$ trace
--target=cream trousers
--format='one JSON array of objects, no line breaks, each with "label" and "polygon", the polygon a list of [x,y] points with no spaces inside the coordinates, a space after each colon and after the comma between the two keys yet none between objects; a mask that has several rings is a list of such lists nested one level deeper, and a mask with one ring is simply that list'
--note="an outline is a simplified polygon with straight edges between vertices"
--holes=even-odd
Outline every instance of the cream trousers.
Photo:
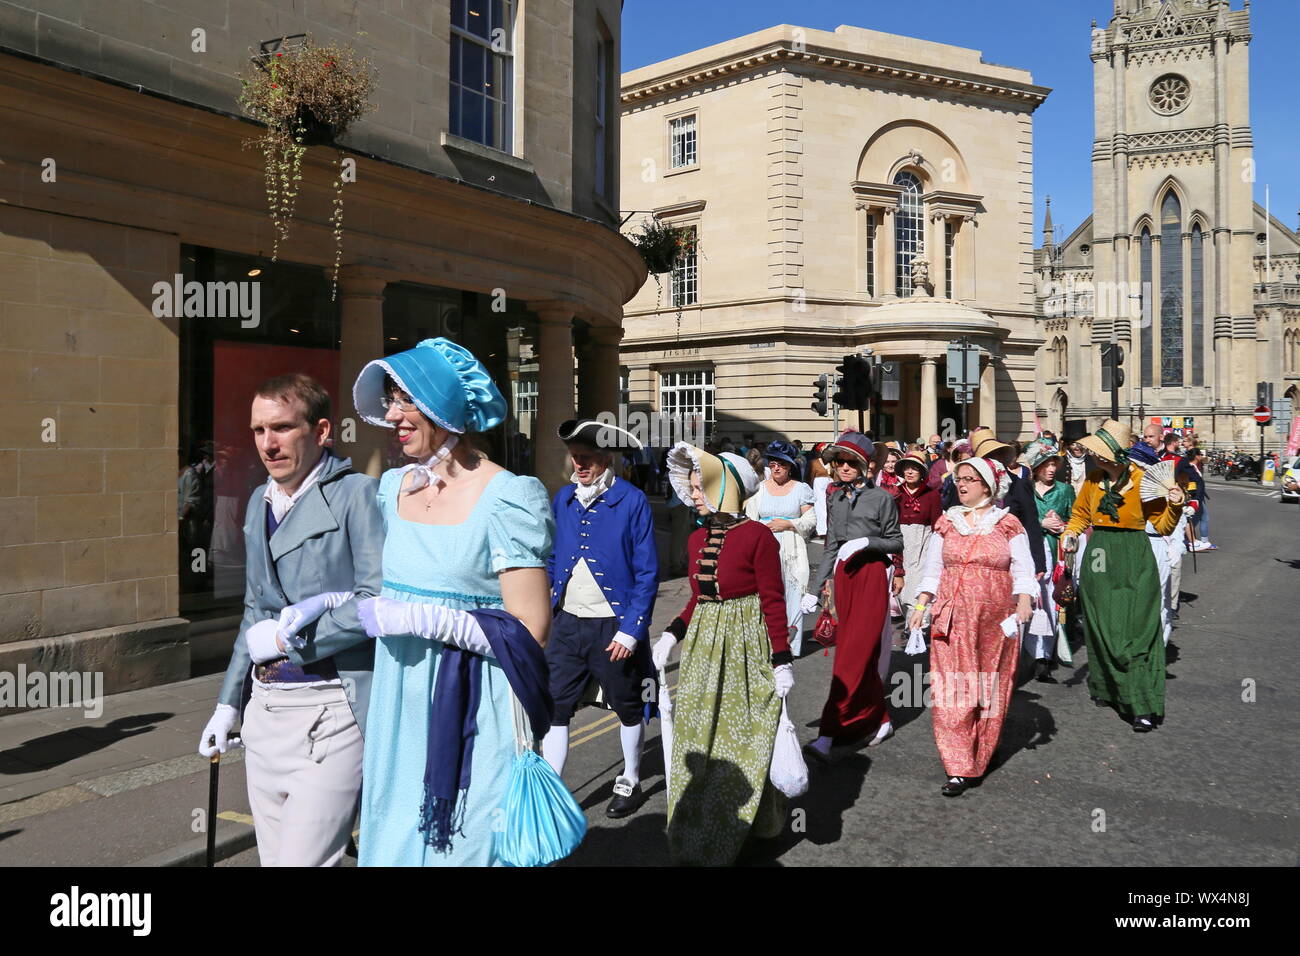
[{"label": "cream trousers", "polygon": [[342,686],[301,685],[269,688],[254,684],[242,725],[248,793],[262,866],[339,866],[347,847],[357,811],[362,777],[363,740]]}]

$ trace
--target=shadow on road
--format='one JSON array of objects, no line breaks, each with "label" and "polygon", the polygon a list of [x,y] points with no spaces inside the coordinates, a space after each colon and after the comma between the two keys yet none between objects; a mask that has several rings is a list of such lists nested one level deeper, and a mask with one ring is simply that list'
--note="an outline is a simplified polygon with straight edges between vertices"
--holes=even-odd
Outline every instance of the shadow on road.
[{"label": "shadow on road", "polygon": [[113,745],[121,740],[155,730],[155,725],[172,717],[172,713],[159,712],[122,717],[100,727],[77,727],[25,741],[21,746],[0,752],[0,756],[8,756],[29,766],[25,769],[7,769],[8,764],[0,764],[0,774],[22,774],[43,771]]},{"label": "shadow on road", "polygon": [[772,840],[751,842],[739,862],[747,865],[764,866],[779,865],[779,859],[792,848],[805,841],[817,846],[832,846],[842,839],[844,815],[857,803],[872,762],[866,754],[858,752],[847,755],[828,766],[810,763],[810,790],[803,796],[790,802],[789,817],[780,836]]}]

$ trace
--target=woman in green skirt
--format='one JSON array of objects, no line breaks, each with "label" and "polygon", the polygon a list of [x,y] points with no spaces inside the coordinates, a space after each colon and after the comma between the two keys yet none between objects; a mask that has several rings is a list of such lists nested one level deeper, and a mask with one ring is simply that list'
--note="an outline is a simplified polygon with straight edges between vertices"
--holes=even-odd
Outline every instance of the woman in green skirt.
[{"label": "woman in green skirt", "polygon": [[1160,535],[1169,535],[1178,522],[1186,496],[1176,485],[1163,497],[1143,502],[1139,493],[1144,470],[1130,462],[1126,451],[1133,441],[1131,428],[1109,419],[1096,433],[1079,441],[1096,458],[1098,466],[1082,484],[1062,540],[1065,553],[1074,553],[1079,535],[1090,526],[1093,530],[1083,557],[1079,592],[1089,664],[1088,682],[1091,695],[1099,705],[1111,705],[1130,722],[1135,733],[1154,730],[1165,714],[1165,653],[1161,615],[1162,594],[1158,569],[1145,533],[1148,520]]},{"label": "woman in green skirt", "polygon": [[783,703],[794,682],[779,544],[767,525],[743,517],[742,504],[758,487],[758,476],[744,458],[727,453],[717,456],[680,442],[668,454],[670,480],[679,498],[694,508],[704,521],[688,542],[691,600],[654,646],[654,665],[662,671],[674,646],[681,641],[679,679],[674,698],[668,798],[668,842],[673,859],[679,864],[719,866],[733,863],[750,833],[764,839],[780,834],[787,804],[768,778]]}]

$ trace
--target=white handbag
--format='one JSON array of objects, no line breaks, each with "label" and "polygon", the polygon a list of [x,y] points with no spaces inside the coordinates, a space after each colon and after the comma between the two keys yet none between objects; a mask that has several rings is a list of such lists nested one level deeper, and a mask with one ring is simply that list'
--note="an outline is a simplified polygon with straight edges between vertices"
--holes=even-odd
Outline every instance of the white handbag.
[{"label": "white handbag", "polygon": [[807,792],[809,784],[808,771],[801,750],[795,726],[789,717],[784,699],[770,769],[770,779],[774,786],[788,798],[797,798]]}]

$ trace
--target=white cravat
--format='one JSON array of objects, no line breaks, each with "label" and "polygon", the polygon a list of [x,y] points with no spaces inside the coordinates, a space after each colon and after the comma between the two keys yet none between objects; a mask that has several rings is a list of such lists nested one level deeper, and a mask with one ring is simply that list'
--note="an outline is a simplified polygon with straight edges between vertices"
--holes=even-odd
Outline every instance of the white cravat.
[{"label": "white cravat", "polygon": [[452,433],[432,455],[423,461],[405,466],[402,470],[404,476],[406,472],[413,472],[410,485],[404,489],[403,493],[408,494],[416,492],[432,484],[436,486],[445,484],[445,479],[432,470],[446,458],[458,442],[458,436]]},{"label": "white cravat", "polygon": [[317,480],[328,456],[328,452],[323,452],[320,460],[293,494],[286,493],[280,484],[270,478],[263,498],[269,503],[277,525],[282,522],[289,511]]},{"label": "white cravat", "polygon": [[576,472],[571,475],[571,479],[575,484],[575,497],[583,508],[588,508],[599,496],[607,491],[612,486],[616,479],[612,468],[606,468],[598,478],[589,485],[584,486],[578,480]]}]

